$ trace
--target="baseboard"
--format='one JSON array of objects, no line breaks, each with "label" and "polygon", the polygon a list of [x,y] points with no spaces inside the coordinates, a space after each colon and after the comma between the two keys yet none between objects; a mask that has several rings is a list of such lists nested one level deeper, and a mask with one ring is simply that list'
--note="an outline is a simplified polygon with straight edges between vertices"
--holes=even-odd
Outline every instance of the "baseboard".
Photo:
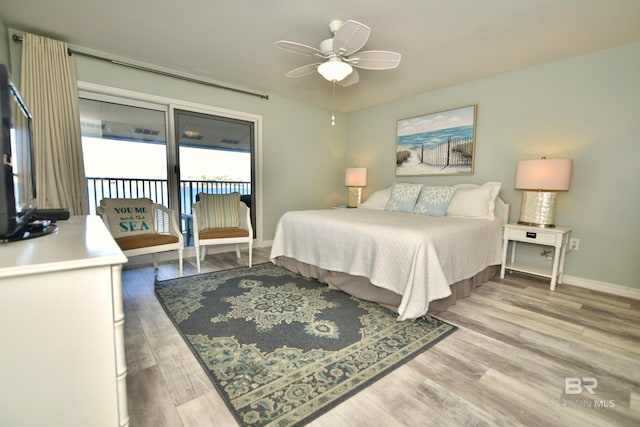
[{"label": "baseboard", "polygon": [[263,241],[258,243],[257,240],[254,244],[254,247],[269,247],[273,245],[273,240],[266,240],[268,241]]},{"label": "baseboard", "polygon": [[640,288],[636,288],[610,283],[577,277],[576,276],[564,275],[563,278],[563,283],[569,285],[609,294],[619,296],[640,300]]}]

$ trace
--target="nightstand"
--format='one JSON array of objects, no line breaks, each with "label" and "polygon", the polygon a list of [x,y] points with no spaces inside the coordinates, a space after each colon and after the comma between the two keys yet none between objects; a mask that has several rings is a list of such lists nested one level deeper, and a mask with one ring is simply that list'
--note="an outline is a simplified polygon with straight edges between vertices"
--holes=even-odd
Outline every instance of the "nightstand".
[{"label": "nightstand", "polygon": [[[503,280],[506,270],[517,271],[550,278],[550,290],[554,291],[557,283],[562,283],[564,267],[565,255],[569,239],[571,229],[567,227],[544,228],[515,224],[504,224],[502,263],[500,277]],[[548,269],[516,263],[516,252],[517,242],[523,242],[540,245],[555,247],[552,267],[550,272]],[[512,243],[511,254],[509,262],[507,262],[507,254],[510,240]]]}]

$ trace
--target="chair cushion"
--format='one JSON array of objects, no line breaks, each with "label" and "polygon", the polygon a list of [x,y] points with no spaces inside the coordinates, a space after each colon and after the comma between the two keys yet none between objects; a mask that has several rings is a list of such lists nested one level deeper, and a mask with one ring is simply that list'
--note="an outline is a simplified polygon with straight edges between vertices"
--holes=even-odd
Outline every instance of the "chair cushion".
[{"label": "chair cushion", "polygon": [[150,233],[146,234],[130,235],[114,239],[122,251],[126,250],[142,248],[174,243],[178,243],[178,237],[174,235],[154,233]]},{"label": "chair cushion", "polygon": [[148,234],[156,232],[153,214],[153,201],[147,198],[127,199],[107,199],[101,199],[100,205],[103,211],[102,215],[109,227],[111,233],[114,238],[135,235]]},{"label": "chair cushion", "polygon": [[239,226],[239,214],[240,192],[225,194],[214,194],[198,193],[199,197],[202,217],[198,216],[199,229],[222,228],[233,228]]},{"label": "chair cushion", "polygon": [[241,237],[248,237],[249,235],[248,230],[236,227],[228,227],[224,228],[211,228],[203,230],[199,232],[199,240],[212,239],[226,238]]}]

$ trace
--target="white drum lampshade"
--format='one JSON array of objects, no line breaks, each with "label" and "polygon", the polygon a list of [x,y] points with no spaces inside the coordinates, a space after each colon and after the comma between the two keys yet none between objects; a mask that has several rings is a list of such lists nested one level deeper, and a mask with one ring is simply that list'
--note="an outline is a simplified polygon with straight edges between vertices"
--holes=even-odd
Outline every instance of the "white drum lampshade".
[{"label": "white drum lampshade", "polygon": [[570,186],[572,163],[572,159],[548,159],[544,158],[537,160],[526,160],[518,162],[516,172],[515,189],[524,189],[519,224],[543,227],[554,227],[556,191],[567,191]]},{"label": "white drum lampshade", "polygon": [[347,168],[345,175],[345,184],[349,189],[349,194],[347,206],[350,207],[356,207],[362,202],[362,187],[366,186],[367,180],[367,168]]}]

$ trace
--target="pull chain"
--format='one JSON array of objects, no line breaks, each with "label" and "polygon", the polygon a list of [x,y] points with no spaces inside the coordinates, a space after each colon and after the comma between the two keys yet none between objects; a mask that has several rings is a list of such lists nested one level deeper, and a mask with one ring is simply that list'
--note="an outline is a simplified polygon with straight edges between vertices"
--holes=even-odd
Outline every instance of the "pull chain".
[{"label": "pull chain", "polygon": [[335,126],[335,89],[336,81],[334,80],[332,81],[333,87],[332,104],[332,108],[331,125],[334,126]]}]

